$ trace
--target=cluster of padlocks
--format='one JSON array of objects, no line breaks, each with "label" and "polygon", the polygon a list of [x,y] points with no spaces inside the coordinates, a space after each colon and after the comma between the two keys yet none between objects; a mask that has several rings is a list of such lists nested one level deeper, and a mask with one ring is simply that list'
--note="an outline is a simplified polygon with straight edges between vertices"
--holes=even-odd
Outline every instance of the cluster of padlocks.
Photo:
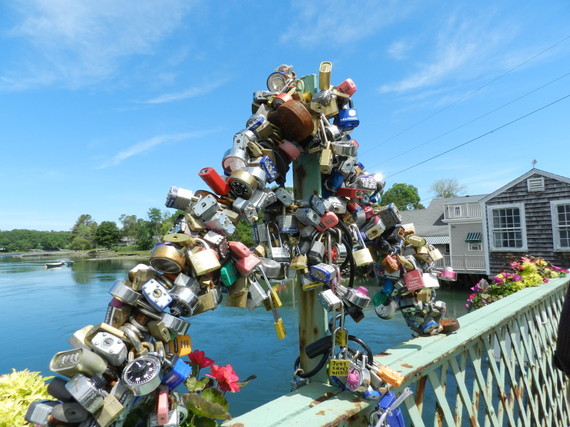
[{"label": "cluster of padlocks", "polygon": [[[379,206],[379,195],[385,186],[381,176],[368,173],[357,157],[358,144],[350,134],[360,123],[351,98],[357,87],[350,78],[335,86],[331,85],[331,63],[322,62],[318,73],[298,78],[290,66],[282,66],[268,76],[267,91],[254,92],[251,116],[222,158],[222,175],[209,166],[198,172],[210,190],[194,191],[171,186],[165,205],[181,212],[173,229],[151,250],[149,265],[141,264],[128,272],[127,281],[117,281],[109,291],[112,296],[103,323],[78,330],[70,339],[73,349],[57,353],[50,362],[50,370],[69,379],[55,378],[47,389],[56,400],[35,402],[29,409],[26,420],[40,426],[122,426],[132,409],[141,405],[151,405],[147,426],[179,426],[188,414],[175,389],[190,376],[190,366],[181,359],[192,350],[187,318],[218,307],[224,293],[227,306],[252,309],[261,306],[272,313],[277,338],[283,339],[287,333],[277,310],[282,303],[270,280],[286,278],[296,269],[302,291],[316,292],[323,307],[333,314],[330,335],[306,348],[310,358],[321,354],[323,363],[329,362],[329,374],[340,387],[367,393],[385,383],[397,383],[396,373],[375,364],[364,342],[346,333],[344,314],[359,322],[371,300],[379,317],[389,319],[398,308],[415,334],[426,335],[451,330],[458,325],[444,321],[445,303],[434,298],[439,279],[454,280],[455,274],[450,270],[435,270],[434,264],[442,255],[414,232],[413,224],[404,224],[395,205]],[[291,163],[304,154],[316,156],[321,175],[321,194],[298,200],[284,185]],[[354,277],[364,268],[375,273],[382,288],[372,299],[365,287],[354,287]],[[250,223],[257,246],[251,248],[231,238],[240,219]],[[364,345],[365,352],[352,350],[349,340]],[[311,376],[298,371],[299,378]]]}]

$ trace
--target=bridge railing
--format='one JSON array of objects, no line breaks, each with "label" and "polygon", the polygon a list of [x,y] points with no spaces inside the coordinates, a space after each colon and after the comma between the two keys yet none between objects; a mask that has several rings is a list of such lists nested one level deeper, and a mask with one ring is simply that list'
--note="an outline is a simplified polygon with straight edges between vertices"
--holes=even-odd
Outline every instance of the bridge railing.
[{"label": "bridge railing", "polygon": [[[459,318],[461,328],[454,334],[415,338],[375,356],[376,361],[400,372],[406,378],[401,387],[394,389],[397,394],[407,386],[415,393],[403,402],[406,424],[418,427],[429,425],[464,426],[570,426],[570,404],[567,400],[569,382],[551,363],[563,301],[570,278],[562,278],[536,288],[529,288]],[[242,427],[263,426],[366,426],[375,402],[367,401],[360,396],[325,384],[312,383],[225,423],[224,426]]]}]

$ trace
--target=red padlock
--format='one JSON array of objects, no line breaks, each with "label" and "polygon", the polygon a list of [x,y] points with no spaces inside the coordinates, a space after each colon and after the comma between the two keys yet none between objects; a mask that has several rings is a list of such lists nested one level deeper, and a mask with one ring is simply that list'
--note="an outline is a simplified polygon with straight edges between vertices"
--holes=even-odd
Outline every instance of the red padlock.
[{"label": "red padlock", "polygon": [[403,274],[405,284],[408,291],[412,291],[425,288],[425,286],[423,278],[423,274],[421,270],[415,269]]},{"label": "red padlock", "polygon": [[357,91],[357,87],[353,80],[349,78],[347,78],[347,79],[338,85],[337,84],[336,89],[339,93],[340,92],[349,96],[351,96]]},{"label": "red padlock", "polygon": [[243,258],[248,256],[252,253],[250,249],[244,244],[242,242],[236,241],[229,241],[228,244],[229,248],[232,253],[232,254],[238,258]]},{"label": "red padlock", "polygon": [[326,211],[324,215],[320,218],[320,224],[315,226],[315,229],[319,231],[319,232],[323,232],[326,230],[336,226],[339,222],[339,218],[338,217],[334,212],[330,211]]},{"label": "red padlock", "polygon": [[374,215],[374,210],[372,206],[366,206],[363,208],[365,213],[365,217],[367,220],[373,217]]},{"label": "red padlock", "polygon": [[205,167],[198,172],[198,174],[215,193],[221,196],[227,195],[230,191],[230,187],[226,180],[219,175],[216,170],[210,167]]},{"label": "red padlock", "polygon": [[168,421],[168,414],[169,410],[168,399],[168,391],[167,387],[161,386],[159,392],[157,400],[157,421],[158,425],[165,425]]},{"label": "red padlock", "polygon": [[338,196],[357,199],[361,199],[365,197],[365,192],[359,189],[353,188],[341,187],[337,189],[336,194]]},{"label": "red padlock", "polygon": [[239,273],[243,276],[248,276],[253,273],[254,269],[261,264],[261,261],[255,254],[251,254],[245,257],[240,258],[235,262],[235,266]]},{"label": "red padlock", "polygon": [[281,143],[277,147],[282,150],[291,160],[295,160],[300,156],[301,152],[300,148],[294,143],[288,140],[284,139],[283,139]]}]

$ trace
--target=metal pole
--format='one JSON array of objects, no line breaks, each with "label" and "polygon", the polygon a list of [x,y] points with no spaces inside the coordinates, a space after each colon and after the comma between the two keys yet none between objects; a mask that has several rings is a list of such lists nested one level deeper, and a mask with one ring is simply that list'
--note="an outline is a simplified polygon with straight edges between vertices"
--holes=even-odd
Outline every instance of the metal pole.
[{"label": "metal pole", "polygon": [[[326,334],[328,320],[325,310],[318,301],[318,290],[300,291],[299,302],[299,344],[301,367],[307,373],[316,366],[320,358],[318,357],[313,360],[308,358],[305,353],[305,347],[320,338]],[[308,197],[313,194],[320,195],[321,185],[321,177],[318,159],[318,154],[304,154],[295,161],[293,169],[294,194],[296,199],[300,199]],[[322,369],[314,378],[317,381],[324,383],[328,382],[328,377],[326,373],[326,369]],[[299,286],[299,275],[299,271],[295,286]]]}]

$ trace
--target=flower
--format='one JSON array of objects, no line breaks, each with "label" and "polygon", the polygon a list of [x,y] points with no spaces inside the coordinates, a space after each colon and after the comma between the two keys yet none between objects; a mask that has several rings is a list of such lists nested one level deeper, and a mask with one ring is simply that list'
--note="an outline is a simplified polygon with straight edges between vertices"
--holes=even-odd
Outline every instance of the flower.
[{"label": "flower", "polygon": [[193,364],[197,364],[200,368],[205,368],[209,366],[213,365],[214,361],[211,359],[207,357],[205,357],[205,353],[203,351],[195,350],[188,355],[188,356],[190,360]]},{"label": "flower", "polygon": [[212,374],[206,374],[206,376],[213,378],[219,383],[217,385],[220,391],[225,391],[236,392],[240,390],[240,386],[236,382],[240,379],[235,373],[231,365],[220,366],[213,364],[210,368]]}]

